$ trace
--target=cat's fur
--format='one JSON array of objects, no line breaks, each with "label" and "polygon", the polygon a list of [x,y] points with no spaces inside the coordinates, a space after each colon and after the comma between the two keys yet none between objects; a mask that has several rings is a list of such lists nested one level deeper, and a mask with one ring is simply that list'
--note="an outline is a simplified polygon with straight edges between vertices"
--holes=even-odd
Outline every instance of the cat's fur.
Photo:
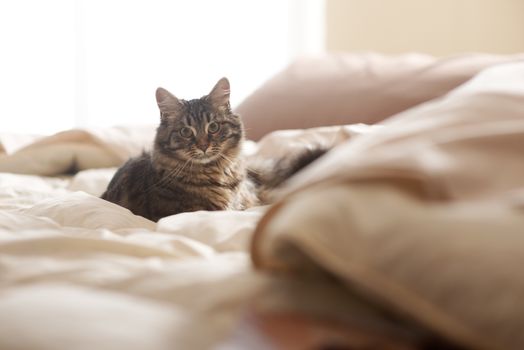
[{"label": "cat's fur", "polygon": [[201,98],[187,101],[179,99],[163,88],[157,88],[156,97],[160,111],[161,121],[157,131],[152,152],[143,154],[126,162],[115,174],[102,198],[130,209],[133,213],[155,221],[163,217],[183,212],[202,210],[224,210],[228,209],[241,210],[260,204],[265,204],[264,194],[269,187],[275,187],[294,172],[320,155],[316,154],[305,155],[306,160],[297,160],[293,166],[269,176],[248,170],[241,152],[244,136],[243,125],[240,117],[232,112],[229,104],[230,86],[227,78],[221,78],[209,94]]}]

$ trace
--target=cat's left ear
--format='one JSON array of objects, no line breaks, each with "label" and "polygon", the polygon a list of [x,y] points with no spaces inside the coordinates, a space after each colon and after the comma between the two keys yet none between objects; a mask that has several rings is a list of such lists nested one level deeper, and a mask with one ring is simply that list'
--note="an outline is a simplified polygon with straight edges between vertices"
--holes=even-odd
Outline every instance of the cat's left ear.
[{"label": "cat's left ear", "polygon": [[212,90],[208,95],[207,98],[215,108],[229,110],[230,106],[230,84],[227,78],[223,77],[216,84]]}]

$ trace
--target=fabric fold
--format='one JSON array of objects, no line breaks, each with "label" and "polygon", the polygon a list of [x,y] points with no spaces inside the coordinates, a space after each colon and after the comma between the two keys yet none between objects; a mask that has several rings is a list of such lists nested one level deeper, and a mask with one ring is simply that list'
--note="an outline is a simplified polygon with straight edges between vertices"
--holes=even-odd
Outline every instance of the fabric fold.
[{"label": "fabric fold", "polygon": [[344,143],[292,180],[286,194],[259,222],[252,244],[252,259],[259,269],[292,273],[315,268],[335,276],[349,288],[358,290],[379,303],[387,306],[461,345],[477,349],[524,349],[524,303],[524,280],[518,268],[524,261],[524,218],[521,208],[524,192],[524,164],[521,159],[524,149],[524,63],[497,66],[485,71],[471,81],[442,98],[402,113],[385,122],[382,128]]}]

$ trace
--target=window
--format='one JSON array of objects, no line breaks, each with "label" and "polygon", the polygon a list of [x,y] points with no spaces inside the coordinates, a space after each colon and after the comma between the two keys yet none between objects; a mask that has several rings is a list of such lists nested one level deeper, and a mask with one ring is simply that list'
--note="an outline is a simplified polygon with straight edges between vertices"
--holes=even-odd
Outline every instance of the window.
[{"label": "window", "polygon": [[182,1],[156,0],[13,0],[0,2],[0,43],[2,50],[0,61],[0,117],[2,121],[0,132],[49,133],[73,127],[102,127],[118,124],[145,124],[158,122],[158,113],[154,97],[155,88],[162,85],[180,98],[196,98],[208,92],[219,78],[226,75],[232,82],[232,105],[238,103],[261,83],[299,54],[319,52],[323,47],[323,2],[318,0],[250,0],[204,0]]}]

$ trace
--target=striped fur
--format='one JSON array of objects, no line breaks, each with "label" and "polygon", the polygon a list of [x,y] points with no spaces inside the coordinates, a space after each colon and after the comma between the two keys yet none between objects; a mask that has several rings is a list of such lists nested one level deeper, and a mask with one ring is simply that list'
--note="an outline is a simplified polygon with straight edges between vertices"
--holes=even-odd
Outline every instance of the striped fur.
[{"label": "striped fur", "polygon": [[[177,98],[162,88],[157,89],[156,95],[161,117],[152,152],[143,154],[126,162],[115,174],[102,198],[127,208],[135,214],[157,221],[163,217],[183,212],[203,210],[241,210],[260,204],[266,204],[264,200],[269,189],[281,184],[284,180],[304,165],[299,162],[285,170],[276,171],[273,176],[255,176],[253,172],[248,170],[241,154],[242,143],[244,138],[243,124],[239,116],[231,112],[229,101],[229,82],[224,78],[218,82],[210,93],[202,98],[186,101]],[[267,180],[266,185],[260,180]]]}]

